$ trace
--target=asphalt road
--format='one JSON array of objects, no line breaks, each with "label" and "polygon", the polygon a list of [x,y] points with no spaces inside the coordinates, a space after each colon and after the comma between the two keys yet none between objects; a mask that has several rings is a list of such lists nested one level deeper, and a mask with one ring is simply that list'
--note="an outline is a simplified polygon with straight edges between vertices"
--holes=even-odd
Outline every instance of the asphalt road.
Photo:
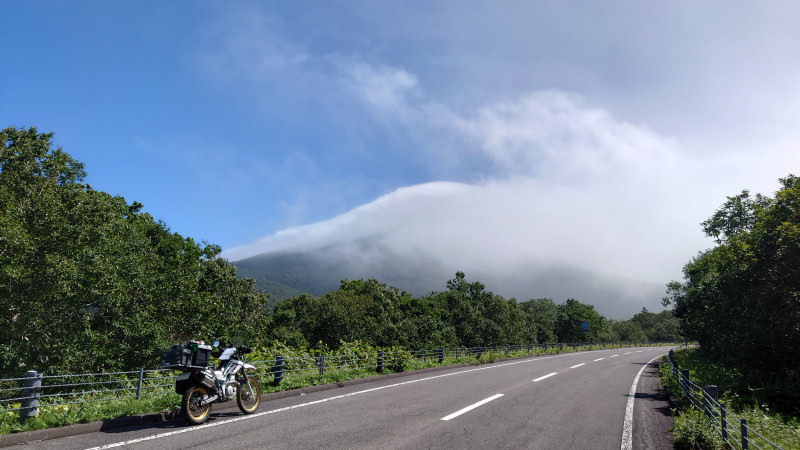
[{"label": "asphalt road", "polygon": [[[45,449],[102,448],[161,449],[220,448],[482,448],[583,449],[667,449],[672,447],[667,430],[671,423],[667,405],[657,394],[657,374],[651,361],[668,351],[670,347],[648,347],[574,353],[532,358],[419,374],[294,396],[262,403],[257,413],[246,417],[234,408],[214,413],[205,425],[189,426],[178,420],[147,426],[120,429],[29,443],[17,448]],[[631,397],[634,379],[638,387]]]}]

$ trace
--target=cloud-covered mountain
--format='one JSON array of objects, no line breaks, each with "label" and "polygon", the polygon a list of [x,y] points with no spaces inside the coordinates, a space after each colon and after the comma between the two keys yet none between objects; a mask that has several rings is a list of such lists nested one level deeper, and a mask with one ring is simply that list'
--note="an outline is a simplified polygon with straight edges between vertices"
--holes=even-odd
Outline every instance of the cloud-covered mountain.
[{"label": "cloud-covered mountain", "polygon": [[694,156],[675,142],[645,127],[619,120],[603,109],[586,105],[579,97],[555,91],[533,93],[515,100],[489,105],[469,114],[459,114],[440,105],[404,99],[403,91],[413,79],[390,75],[386,70],[372,72],[369,86],[377,90],[383,78],[388,87],[376,112],[391,107],[395,119],[417,123],[442,142],[438,153],[429,157],[446,165],[483,165],[485,176],[472,182],[429,182],[398,189],[331,219],[287,229],[222,254],[256,279],[276,272],[281,260],[295,268],[296,289],[336,289],[339,279],[375,278],[418,295],[442,289],[457,271],[464,271],[471,280],[479,280],[497,294],[522,300],[549,296],[558,302],[571,298],[595,305],[600,312],[614,318],[628,317],[642,309],[658,310],[665,283],[681,277],[681,267],[699,251],[711,246],[698,226],[727,196],[747,187],[735,184],[742,174],[759,172],[758,155]]}]

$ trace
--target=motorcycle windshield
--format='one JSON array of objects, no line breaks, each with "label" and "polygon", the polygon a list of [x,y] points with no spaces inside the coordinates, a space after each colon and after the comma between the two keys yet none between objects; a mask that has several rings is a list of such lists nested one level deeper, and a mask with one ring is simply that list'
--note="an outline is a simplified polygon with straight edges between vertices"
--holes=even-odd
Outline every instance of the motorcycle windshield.
[{"label": "motorcycle windshield", "polygon": [[235,351],[235,348],[226,348],[220,356],[219,359],[222,360],[227,360],[231,358]]}]

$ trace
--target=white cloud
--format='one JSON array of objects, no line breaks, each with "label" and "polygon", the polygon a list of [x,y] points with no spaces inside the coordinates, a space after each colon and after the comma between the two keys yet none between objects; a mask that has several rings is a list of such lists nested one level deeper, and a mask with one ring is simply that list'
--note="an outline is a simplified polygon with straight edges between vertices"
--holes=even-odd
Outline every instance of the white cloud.
[{"label": "white cloud", "polygon": [[757,153],[745,145],[718,151],[700,138],[690,142],[662,134],[648,126],[617,118],[611,111],[585,102],[580,96],[553,89],[514,95],[503,93],[505,100],[488,102],[478,107],[452,107],[423,94],[421,78],[403,67],[369,63],[362,58],[330,54],[312,57],[313,78],[326,86],[340,86],[347,96],[372,114],[365,127],[390,125],[394,133],[408,135],[409,155],[439,169],[443,179],[456,179],[463,183],[434,182],[404,187],[329,220],[281,231],[248,245],[225,251],[223,255],[232,260],[269,252],[313,252],[333,248],[336,257],[345,257],[366,278],[375,267],[396,263],[397,272],[413,267],[415,276],[433,279],[438,290],[456,270],[463,270],[498,293],[523,299],[546,296],[561,300],[571,296],[596,305],[600,311],[616,317],[629,316],[644,306],[656,310],[666,282],[681,277],[680,268],[697,252],[711,245],[698,226],[725,198],[743,189],[769,193],[777,187],[776,179],[800,164],[800,154],[791,138],[776,145],[767,139]]},{"label": "white cloud", "polygon": [[[644,128],[621,121],[599,108],[586,106],[576,97],[553,91],[531,94],[516,101],[484,107],[467,119],[448,111],[449,130],[441,120],[431,132],[459,135],[469,131],[479,143],[476,150],[499,169],[494,178],[472,184],[436,182],[402,188],[328,221],[284,230],[250,245],[225,251],[224,256],[234,261],[260,253],[293,251],[310,252],[331,246],[364,269],[387,263],[379,260],[390,255],[400,264],[429,264],[441,284],[459,269],[506,285],[488,287],[501,294],[529,298],[561,293],[563,298],[580,295],[597,297],[580,299],[621,315],[621,299],[641,305],[656,309],[664,283],[679,276],[680,267],[705,243],[697,225],[702,218],[679,211],[693,187],[680,185],[687,180],[682,166],[689,163],[673,141]],[[563,284],[568,272],[585,280],[556,287],[554,279]]]},{"label": "white cloud", "polygon": [[338,58],[335,60],[341,73],[341,81],[356,97],[371,107],[384,112],[390,112],[394,114],[399,114],[406,110],[406,96],[415,91],[418,83],[416,76],[401,68],[394,68],[386,65],[374,66],[361,62]]}]

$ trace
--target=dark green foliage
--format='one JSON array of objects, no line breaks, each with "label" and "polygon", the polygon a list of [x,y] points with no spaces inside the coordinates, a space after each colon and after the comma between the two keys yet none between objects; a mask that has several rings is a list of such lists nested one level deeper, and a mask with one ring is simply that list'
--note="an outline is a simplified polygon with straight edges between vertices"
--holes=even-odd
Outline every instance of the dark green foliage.
[{"label": "dark green foliage", "polygon": [[[800,385],[800,261],[800,178],[790,175],[780,180],[781,188],[773,198],[758,195],[752,198],[747,191],[728,199],[712,217],[703,223],[705,234],[716,239],[719,245],[700,254],[684,267],[684,283],[670,282],[664,304],[673,304],[675,313],[690,339],[696,339],[710,357],[730,367],[743,367],[745,379],[793,386],[789,391],[797,392]],[[784,399],[785,402],[797,404],[798,399]]]},{"label": "dark green foliage", "polygon": [[555,333],[556,325],[559,315],[559,308],[552,299],[546,298],[540,298],[521,303],[522,309],[532,318],[537,330],[537,337],[536,341],[539,343],[553,343],[558,342],[558,338]]},{"label": "dark green foliage", "polygon": [[[570,299],[560,306],[550,299],[537,299],[521,303],[492,293],[481,283],[467,281],[464,272],[457,272],[455,278],[447,282],[447,290],[433,293],[420,299],[373,279],[342,282],[339,289],[317,298],[305,293],[276,303],[271,337],[296,346],[323,346],[335,349],[343,341],[359,341],[378,347],[398,346],[410,349],[426,349],[461,346],[469,347],[532,343],[575,342],[648,341],[648,333],[661,338],[667,336],[663,330],[675,328],[676,319],[669,310],[655,315],[644,310],[635,317],[647,323],[641,325],[633,321],[613,322],[596,312],[593,306]],[[589,333],[581,332],[581,321],[589,322]],[[671,335],[677,341],[678,335]]]},{"label": "dark green foliage", "polygon": [[645,337],[638,340],[645,340],[653,342],[678,342],[682,340],[680,329],[680,322],[671,310],[666,310],[659,313],[651,313],[644,307],[641,312],[633,316],[630,321],[640,327]]},{"label": "dark green foliage", "polygon": [[217,257],[219,246],[202,246],[169,230],[165,224],[140,211],[143,205],[94,190],[81,182],[86,175],[81,164],[60,149],[52,149],[52,134],[39,134],[35,128],[25,129],[8,128],[0,132],[0,376],[17,376],[29,369],[45,370],[49,373],[131,369],[156,365],[163,350],[173,343],[193,337],[215,337],[233,334],[255,336],[262,330],[266,316],[259,313],[267,297],[252,292],[252,281],[237,279],[235,267]]}]

